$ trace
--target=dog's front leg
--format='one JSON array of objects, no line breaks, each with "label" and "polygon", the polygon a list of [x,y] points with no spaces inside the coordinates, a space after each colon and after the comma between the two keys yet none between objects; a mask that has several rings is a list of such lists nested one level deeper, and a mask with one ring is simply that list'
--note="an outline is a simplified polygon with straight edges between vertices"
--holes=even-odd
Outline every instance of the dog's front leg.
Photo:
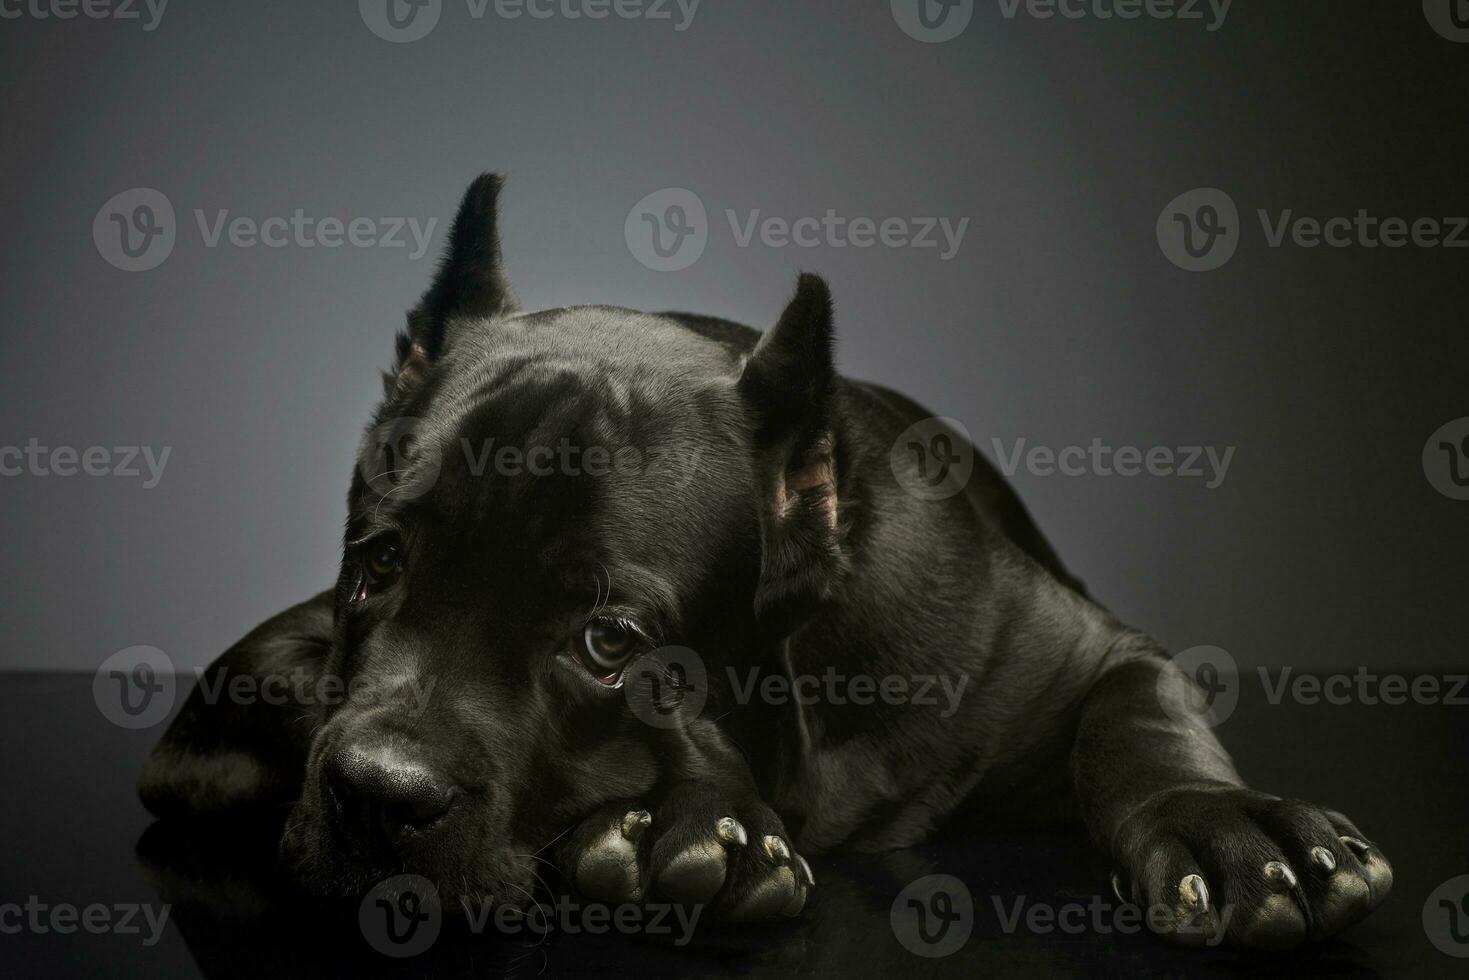
[{"label": "dog's front leg", "polygon": [[1300,801],[1280,798],[1246,788],[1208,725],[1199,688],[1145,636],[1129,633],[1112,646],[1110,663],[1084,701],[1073,753],[1073,774],[1079,801],[1093,839],[1117,865],[1114,887],[1121,898],[1145,905],[1161,935],[1181,944],[1212,944],[1223,939],[1241,945],[1275,949],[1331,935],[1362,917],[1382,901],[1392,884],[1392,871],[1384,856],[1344,815]]},{"label": "dog's front leg", "polygon": [[706,906],[717,918],[742,921],[797,915],[815,884],[808,862],[793,850],[791,838],[779,816],[761,798],[744,757],[710,721],[695,721],[686,728],[661,733],[665,775],[644,798],[609,802],[573,829],[558,846],[558,866],[578,889],[592,899],[613,904],[670,902],[688,906]]}]

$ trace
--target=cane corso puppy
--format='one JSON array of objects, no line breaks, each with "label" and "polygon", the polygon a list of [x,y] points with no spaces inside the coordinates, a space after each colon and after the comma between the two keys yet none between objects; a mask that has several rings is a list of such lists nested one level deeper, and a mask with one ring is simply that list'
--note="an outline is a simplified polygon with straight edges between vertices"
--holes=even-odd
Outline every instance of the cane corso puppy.
[{"label": "cane corso puppy", "polygon": [[[1333,935],[1382,902],[1393,880],[1386,857],[1341,813],[1247,788],[1213,733],[1197,683],[1150,637],[1118,621],[1066,570],[1002,477],[924,409],[892,390],[838,376],[833,366],[833,302],[822,279],[803,274],[788,307],[765,333],[714,317],[587,306],[526,313],[505,278],[495,224],[501,180],[486,174],[467,191],[434,282],[409,315],[353,480],[337,586],[263,623],[211,666],[149,760],[140,780],[143,800],[158,817],[206,818],[290,806],[279,853],[305,888],[326,896],[358,896],[380,878],[406,869],[434,881],[444,898],[526,902],[543,851],[581,891],[604,901],[695,901],[732,920],[799,914],[815,885],[806,857],[839,848],[874,850],[913,846],[961,811],[1035,823],[1077,818],[1113,867],[1118,896],[1167,912],[1172,940],[1277,947]],[[960,486],[929,494],[936,464],[905,432],[929,433],[934,450],[973,460]],[[237,678],[311,678],[288,699],[219,697]],[[944,697],[918,698],[924,679]]]}]

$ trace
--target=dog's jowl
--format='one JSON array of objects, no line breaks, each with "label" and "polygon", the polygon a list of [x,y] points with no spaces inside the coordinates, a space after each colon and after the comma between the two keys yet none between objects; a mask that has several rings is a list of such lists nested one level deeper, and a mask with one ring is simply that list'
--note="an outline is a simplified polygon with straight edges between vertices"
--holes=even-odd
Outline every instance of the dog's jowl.
[{"label": "dog's jowl", "polygon": [[[1211,730],[1194,683],[1150,637],[1119,622],[1066,570],[1000,474],[977,457],[966,484],[953,494],[910,493],[924,458],[890,451],[900,435],[933,415],[894,391],[839,376],[833,368],[834,304],[822,279],[803,274],[787,307],[764,333],[714,317],[592,306],[525,312],[505,278],[495,222],[501,180],[486,175],[472,184],[454,222],[443,266],[409,317],[352,477],[340,574],[335,587],[264,623],[216,661],[150,759],[140,782],[144,802],[162,818],[198,818],[291,804],[279,854],[301,886],[328,899],[356,899],[383,877],[407,871],[435,883],[447,907],[526,904],[542,848],[587,897],[613,903],[697,902],[727,920],[800,915],[816,889],[806,857],[836,849],[878,850],[913,845],[962,812],[1028,821],[1078,820],[1111,865],[1120,897],[1166,912],[1160,933],[1177,942],[1281,947],[1334,934],[1382,902],[1393,880],[1386,858],[1343,814],[1246,788]],[[267,679],[306,672],[338,693],[301,703],[204,697],[215,674]]]}]

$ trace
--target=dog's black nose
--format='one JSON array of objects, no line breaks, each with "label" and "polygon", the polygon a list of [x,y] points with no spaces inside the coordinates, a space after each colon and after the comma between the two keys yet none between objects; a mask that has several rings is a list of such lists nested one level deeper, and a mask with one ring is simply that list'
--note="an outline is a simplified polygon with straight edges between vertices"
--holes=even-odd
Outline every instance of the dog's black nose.
[{"label": "dog's black nose", "polygon": [[439,774],[395,748],[350,746],[333,754],[323,766],[324,788],[339,825],[345,833],[365,845],[384,843],[395,848],[408,835],[424,830],[451,810],[460,794],[458,788]]}]

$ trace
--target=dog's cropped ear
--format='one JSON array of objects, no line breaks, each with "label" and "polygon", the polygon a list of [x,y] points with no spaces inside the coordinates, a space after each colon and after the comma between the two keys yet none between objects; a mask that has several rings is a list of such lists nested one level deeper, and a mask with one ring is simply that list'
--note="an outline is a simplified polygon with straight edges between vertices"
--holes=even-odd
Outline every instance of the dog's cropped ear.
[{"label": "dog's cropped ear", "polygon": [[288,804],[299,797],[310,746],[332,692],[322,679],[333,641],[334,591],[328,591],[268,619],[225,652],[205,672],[147,760],[139,778],[139,793],[147,809],[159,818],[215,818],[256,813]]},{"label": "dog's cropped ear", "polygon": [[762,542],[761,574],[755,600],[757,618],[772,631],[788,631],[830,595],[846,565],[840,543],[839,455],[842,448],[835,443],[831,416],[834,384],[832,302],[827,285],[818,275],[802,274],[795,295],[776,324],[761,339],[743,367],[738,386],[755,422],[754,443]]},{"label": "dog's cropped ear", "polygon": [[518,301],[505,276],[497,226],[498,198],[504,179],[499,175],[486,173],[475,180],[465,194],[451,227],[447,248],[430,288],[408,315],[408,330],[398,337],[396,369],[388,380],[388,395],[412,388],[451,342],[456,322],[493,318],[518,311]]}]

